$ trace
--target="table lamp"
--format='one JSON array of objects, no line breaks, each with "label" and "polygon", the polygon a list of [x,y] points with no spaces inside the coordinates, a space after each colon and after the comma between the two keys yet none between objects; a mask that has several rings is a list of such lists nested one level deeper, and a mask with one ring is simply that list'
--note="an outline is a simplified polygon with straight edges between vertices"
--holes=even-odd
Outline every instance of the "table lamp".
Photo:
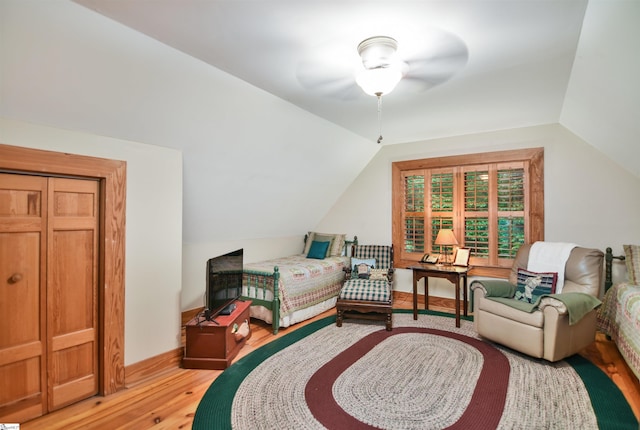
[{"label": "table lamp", "polygon": [[452,247],[459,244],[452,230],[450,229],[440,229],[435,240],[434,244],[442,246],[445,252],[445,258],[443,264],[447,265],[451,265],[453,263],[449,259],[448,250],[448,246]]}]

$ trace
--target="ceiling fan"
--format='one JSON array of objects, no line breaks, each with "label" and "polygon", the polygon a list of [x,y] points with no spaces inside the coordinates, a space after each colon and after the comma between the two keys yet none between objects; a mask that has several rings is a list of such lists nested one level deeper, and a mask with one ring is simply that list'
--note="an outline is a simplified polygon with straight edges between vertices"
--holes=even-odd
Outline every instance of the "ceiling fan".
[{"label": "ceiling fan", "polygon": [[396,39],[388,36],[375,36],[364,39],[356,46],[360,61],[354,62],[353,51],[346,51],[343,46],[332,50],[320,50],[299,63],[297,77],[303,87],[328,97],[346,100],[358,98],[364,93],[378,97],[378,120],[380,127],[379,144],[382,140],[381,125],[381,110],[382,96],[388,94],[401,82],[406,90],[412,92],[424,91],[447,81],[467,63],[468,51],[465,43],[459,38],[449,33],[435,32],[431,40],[423,47],[414,47],[418,52],[403,58],[398,51],[399,44]]},{"label": "ceiling fan", "polygon": [[[421,92],[447,81],[467,63],[468,51],[465,43],[455,35],[442,31],[431,31],[427,36],[418,41],[408,41],[401,44],[395,38],[387,36],[375,36],[364,39],[355,47],[337,43],[320,47],[312,51],[298,64],[297,79],[304,88],[327,97],[343,100],[359,98],[364,92],[371,95],[376,95],[373,89],[366,86],[366,80],[378,76],[394,81],[407,92],[414,93]],[[382,88],[383,95],[391,92],[386,88]],[[365,88],[359,86],[360,82],[365,84]]]}]

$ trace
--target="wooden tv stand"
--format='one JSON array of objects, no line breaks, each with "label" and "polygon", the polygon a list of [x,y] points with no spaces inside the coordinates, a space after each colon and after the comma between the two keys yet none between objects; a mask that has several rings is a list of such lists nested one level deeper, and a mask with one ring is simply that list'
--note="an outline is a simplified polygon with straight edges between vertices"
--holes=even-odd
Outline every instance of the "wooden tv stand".
[{"label": "wooden tv stand", "polygon": [[[229,315],[219,315],[212,321],[207,321],[202,317],[196,316],[186,324],[186,341],[185,354],[182,361],[183,368],[200,369],[224,369],[229,366],[251,335],[250,322],[250,309],[251,301],[235,301],[236,309]],[[239,332],[243,331],[243,325],[246,321],[249,333],[242,337]]]}]

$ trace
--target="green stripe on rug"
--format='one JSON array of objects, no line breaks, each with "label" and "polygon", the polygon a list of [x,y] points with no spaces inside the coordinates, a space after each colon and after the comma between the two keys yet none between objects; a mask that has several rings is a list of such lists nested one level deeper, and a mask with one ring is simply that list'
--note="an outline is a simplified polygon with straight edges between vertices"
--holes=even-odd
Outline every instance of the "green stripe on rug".
[{"label": "green stripe on rug", "polygon": [[574,355],[564,360],[573,367],[580,377],[585,385],[589,394],[596,416],[600,430],[618,430],[629,429],[638,430],[638,424],[635,417],[624,396],[618,388],[604,372],[585,358],[579,355]]}]

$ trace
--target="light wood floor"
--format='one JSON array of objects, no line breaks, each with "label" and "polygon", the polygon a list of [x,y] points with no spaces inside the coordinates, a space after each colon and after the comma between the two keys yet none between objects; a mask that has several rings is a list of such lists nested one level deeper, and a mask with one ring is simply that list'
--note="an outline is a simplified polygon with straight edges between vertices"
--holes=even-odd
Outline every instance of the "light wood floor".
[{"label": "light wood floor", "polygon": [[[138,430],[151,429],[190,429],[197,405],[211,383],[221,372],[216,370],[193,370],[176,368],[139,383],[108,397],[94,397],[21,425],[21,430],[48,429],[71,429],[134,429]],[[603,335],[598,334],[596,342],[581,354],[603,369],[619,387],[629,402],[636,416],[640,418],[640,383],[624,362],[614,344],[606,339]],[[330,310],[312,320],[281,330],[275,338],[271,333],[269,326],[259,321],[252,321],[252,336],[243,349],[237,359],[277,338],[282,336],[314,320],[334,314],[336,310]],[[451,300],[434,298],[430,299],[430,309],[452,312]],[[412,309],[411,294],[401,294],[394,300],[394,307]]]}]

